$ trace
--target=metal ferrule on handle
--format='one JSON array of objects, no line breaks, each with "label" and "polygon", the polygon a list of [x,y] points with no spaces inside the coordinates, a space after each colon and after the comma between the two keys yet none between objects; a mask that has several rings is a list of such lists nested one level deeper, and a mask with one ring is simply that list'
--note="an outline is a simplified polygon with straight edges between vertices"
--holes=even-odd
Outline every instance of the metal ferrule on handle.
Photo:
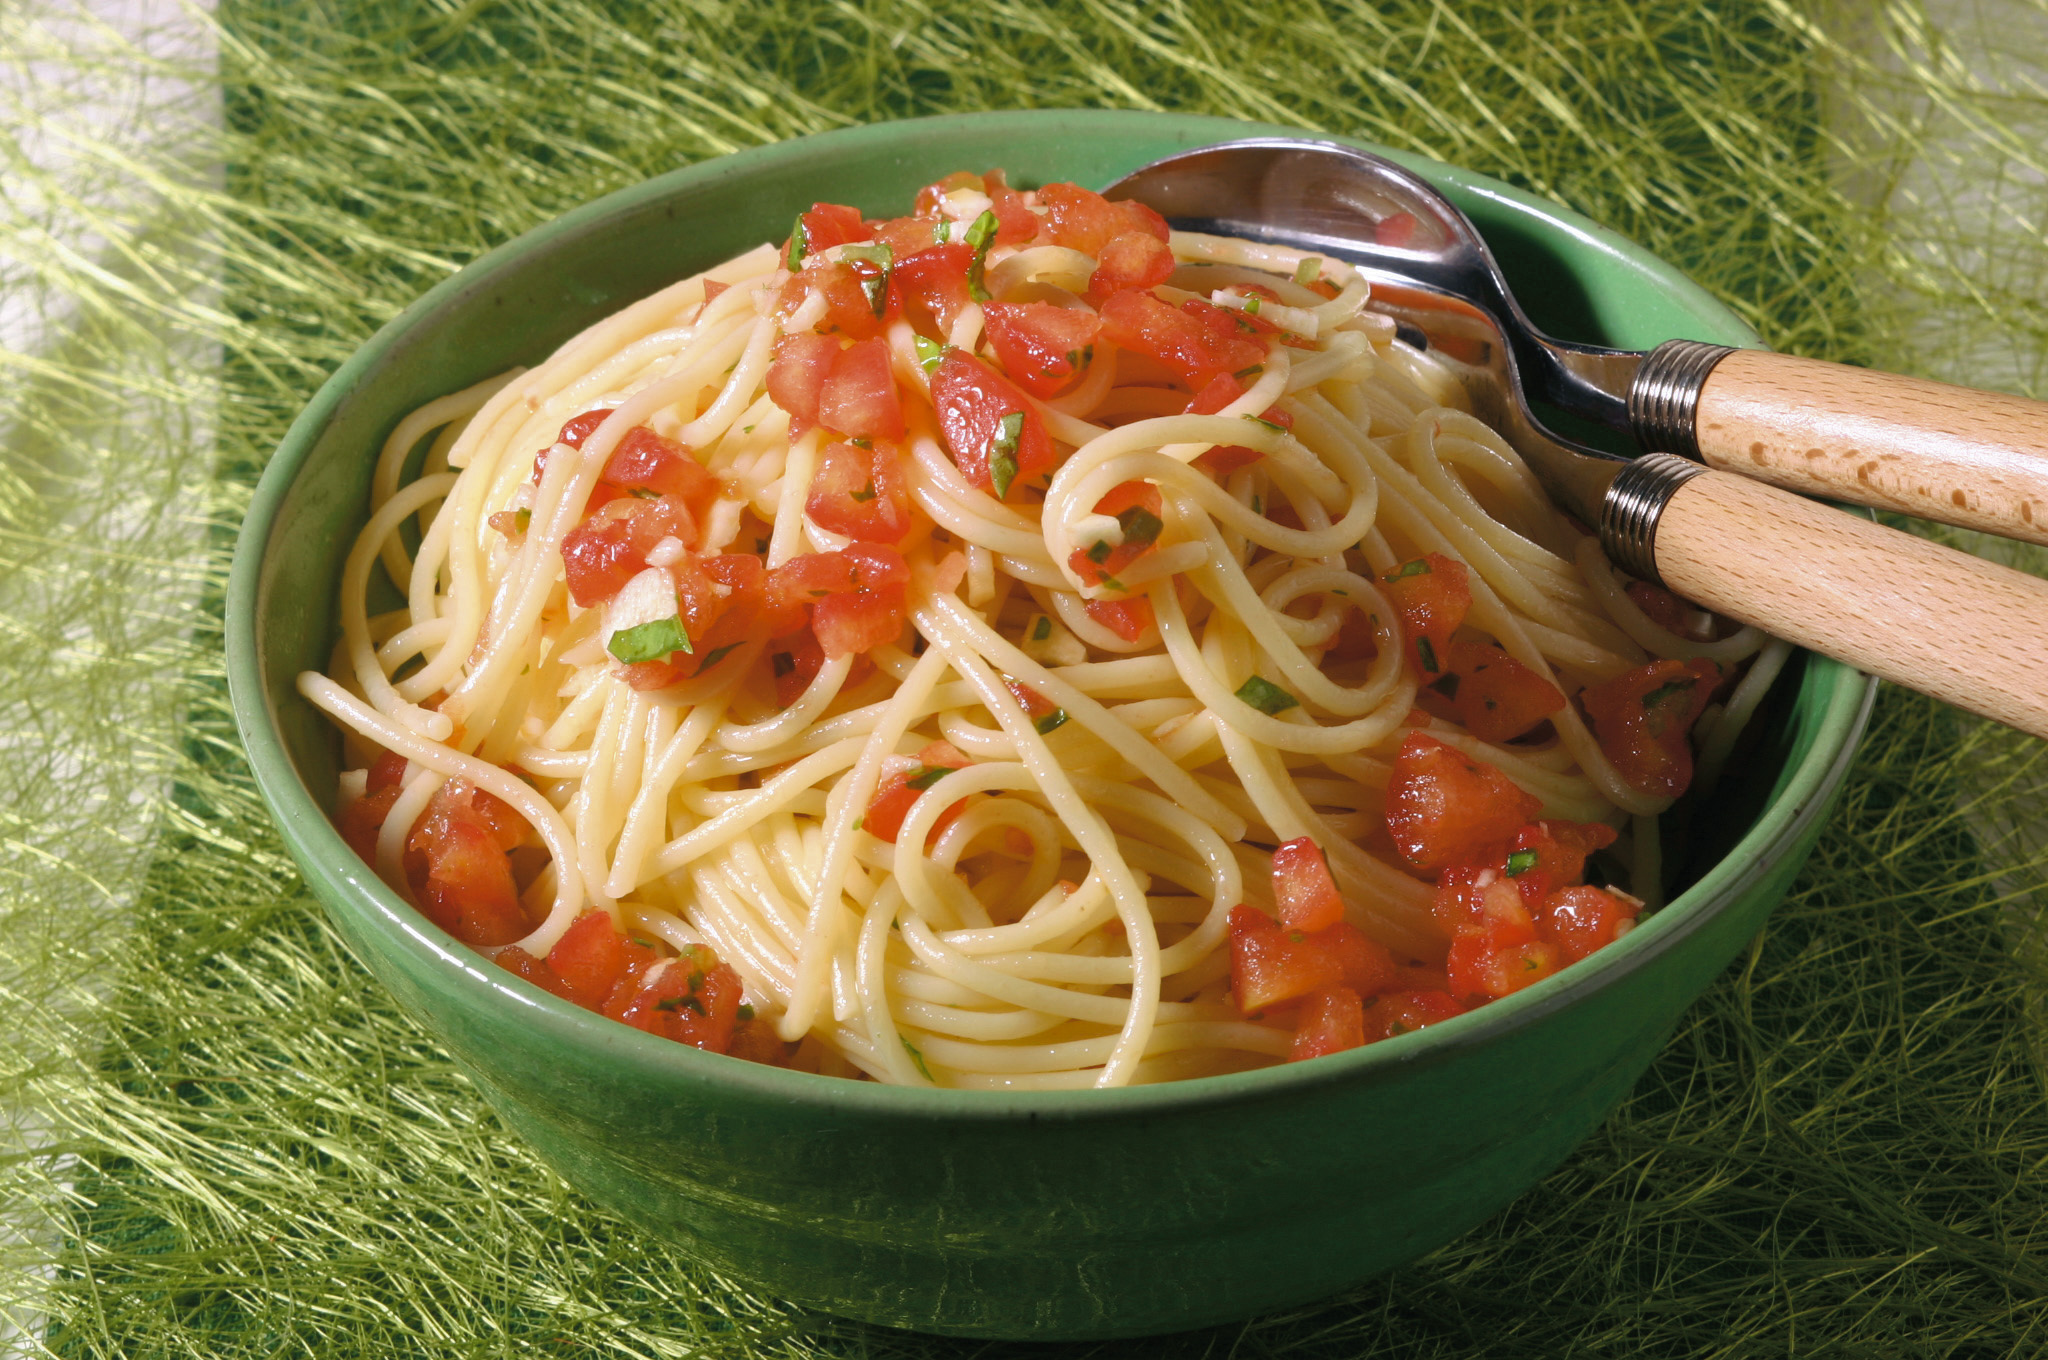
[{"label": "metal ferrule on handle", "polygon": [[1697,417],[1701,393],[1716,364],[1736,350],[1728,346],[1682,339],[1663,342],[1644,357],[1631,383],[1627,404],[1631,431],[1643,450],[1667,452],[1698,461],[1701,455],[1697,437]]},{"label": "metal ferrule on handle", "polygon": [[1613,480],[1601,505],[1598,529],[1602,545],[1613,564],[1637,579],[1663,585],[1654,557],[1657,525],[1671,498],[1684,483],[1706,470],[1701,465],[1670,453],[1644,454],[1626,463]]}]

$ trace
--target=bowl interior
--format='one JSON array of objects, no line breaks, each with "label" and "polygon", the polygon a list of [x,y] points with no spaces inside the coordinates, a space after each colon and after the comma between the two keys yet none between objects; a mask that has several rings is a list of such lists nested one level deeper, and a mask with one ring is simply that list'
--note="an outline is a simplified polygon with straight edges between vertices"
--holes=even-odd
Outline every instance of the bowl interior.
[{"label": "bowl interior", "polygon": [[[415,406],[518,364],[531,364],[590,323],[663,285],[787,233],[792,217],[818,199],[850,203],[876,215],[898,212],[919,187],[952,168],[1001,166],[1023,185],[1064,178],[1099,186],[1150,160],[1194,145],[1287,130],[1199,117],[1112,112],[1044,112],[945,118],[854,129],[743,153],[672,173],[592,203],[485,256],[424,295],[337,372],[294,425],[260,484],[239,544],[228,600],[229,660],[235,706],[256,775],[291,849],[331,907],[354,917],[354,928],[411,937],[395,946],[444,971],[448,987],[503,991],[509,980],[486,980],[361,866],[327,821],[340,751],[335,732],[292,688],[298,671],[326,666],[336,633],[336,585],[350,541],[365,519],[370,469],[384,437]],[[1670,907],[1583,968],[1405,1041],[1413,1052],[1552,1008],[1685,926],[1687,915],[1715,909],[1748,881],[1744,867],[1779,853],[1813,815],[1859,730],[1869,683],[1835,662],[1807,657],[1790,670],[1756,728],[1755,744],[1713,798],[1694,810],[1674,875],[1690,887]],[[1520,299],[1537,322],[1571,338],[1640,349],[1674,336],[1754,346],[1755,334],[1675,270],[1582,218],[1488,179],[1369,145],[1425,174],[1470,215],[1496,250]],[[1041,1111],[1133,1092],[1017,1096],[846,1088],[856,1085],[767,1070],[744,1079],[774,1083],[805,1099],[912,1100],[947,1109]],[[1238,1093],[1311,1078],[1279,1069],[1151,1089],[1145,1100],[1200,1099],[1199,1087]],[[1328,1072],[1386,1060],[1370,1048],[1318,1065]],[[705,1055],[647,1039],[674,1052],[657,1060],[689,1066]],[[528,1004],[563,1006],[535,992]]]}]

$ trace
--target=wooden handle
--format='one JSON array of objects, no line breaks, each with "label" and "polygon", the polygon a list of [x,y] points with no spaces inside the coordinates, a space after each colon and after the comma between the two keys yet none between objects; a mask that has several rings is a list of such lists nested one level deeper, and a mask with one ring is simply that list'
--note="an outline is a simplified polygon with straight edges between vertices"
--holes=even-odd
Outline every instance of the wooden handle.
[{"label": "wooden handle", "polygon": [[2048,543],[2048,403],[1764,351],[1738,350],[1716,363],[1700,392],[1694,430],[1705,463],[1801,492],[1871,505],[2036,543]]},{"label": "wooden handle", "polygon": [[1672,494],[1655,526],[1654,564],[1671,590],[1704,606],[1864,670],[2039,737],[2048,737],[2048,582],[1746,479],[1709,471],[1689,479]]}]

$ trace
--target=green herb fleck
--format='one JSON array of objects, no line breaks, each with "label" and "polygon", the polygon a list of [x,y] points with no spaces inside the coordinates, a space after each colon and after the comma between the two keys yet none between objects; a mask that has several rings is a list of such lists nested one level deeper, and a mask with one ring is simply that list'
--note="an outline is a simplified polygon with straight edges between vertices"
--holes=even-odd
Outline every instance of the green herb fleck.
[{"label": "green herb fleck", "polygon": [[614,634],[607,650],[622,663],[635,664],[664,657],[678,650],[688,652],[692,650],[690,641],[678,617],[646,623]]},{"label": "green herb fleck", "polygon": [[705,659],[700,668],[700,673],[711,669],[741,644],[736,642],[725,645],[713,650]]},{"label": "green herb fleck", "polygon": [[1035,620],[1031,637],[1033,641],[1043,641],[1049,638],[1051,629],[1051,623],[1048,617],[1041,615]]},{"label": "green herb fleck", "polygon": [[869,269],[856,271],[864,295],[874,315],[880,318],[886,310],[888,286],[893,264],[893,252],[886,243],[843,247],[841,253],[842,259],[867,265]]},{"label": "green herb fleck", "polygon": [[1262,299],[1253,294],[1246,299],[1243,309],[1248,314],[1255,315],[1259,313]]},{"label": "green herb fleck", "polygon": [[982,303],[991,300],[984,281],[986,256],[997,232],[998,224],[996,216],[992,210],[983,210],[966,232],[965,241],[975,251],[968,270],[968,289],[973,302]]},{"label": "green herb fleck", "polygon": [[914,345],[920,367],[928,374],[934,371],[943,359],[947,346],[917,334],[914,338]]},{"label": "green herb fleck", "polygon": [[876,499],[877,493],[871,480],[864,488],[850,493],[851,499],[857,503],[865,503]]},{"label": "green herb fleck", "polygon": [[1255,515],[1263,515],[1263,504],[1262,499],[1259,494],[1253,493],[1251,499],[1251,508]]},{"label": "green herb fleck", "polygon": [[1264,368],[1262,364],[1242,369],[1233,374],[1234,378],[1241,382],[1250,382],[1263,374]]},{"label": "green herb fleck", "polygon": [[632,497],[648,500],[656,500],[661,497],[659,492],[647,487],[632,487],[627,490]]},{"label": "green herb fleck", "polygon": [[1321,257],[1305,257],[1298,264],[1294,274],[1294,279],[1297,284],[1306,286],[1316,281],[1320,275],[1322,263]]},{"label": "green herb fleck", "polygon": [[1064,708],[1056,709],[1040,718],[1034,724],[1036,731],[1042,735],[1049,734],[1070,720]]},{"label": "green herb fleck", "polygon": [[1125,510],[1117,516],[1126,543],[1149,544],[1156,542],[1163,528],[1161,519],[1142,506],[1135,506]]},{"label": "green herb fleck", "polygon": [[530,508],[521,508],[515,512],[514,520],[517,532],[523,534],[529,529],[532,518],[532,512]]},{"label": "green herb fleck", "polygon": [[751,1004],[742,1002],[737,1010],[737,1018],[743,1021],[752,1020],[755,1015],[755,1009]]},{"label": "green herb fleck", "polygon": [[1381,579],[1391,582],[1432,573],[1433,569],[1426,558],[1419,558],[1402,565],[1384,575]]},{"label": "green herb fleck", "polygon": [[924,1078],[935,1083],[935,1079],[932,1075],[921,1052],[908,1038],[898,1035],[903,1047],[912,1058],[917,1069]]},{"label": "green herb fleck", "polygon": [[1098,540],[1085,552],[1088,560],[1099,565],[1105,561],[1112,550],[1107,540]]},{"label": "green herb fleck", "polygon": [[1695,676],[1671,681],[1647,693],[1642,701],[1645,712],[1653,712],[1664,704],[1677,697],[1688,693],[1698,684]]},{"label": "green herb fleck", "polygon": [[797,271],[808,252],[808,240],[803,218],[803,214],[799,213],[794,222],[791,234],[784,253],[784,267],[791,272]]},{"label": "green herb fleck", "polygon": [[772,655],[771,662],[773,674],[778,677],[793,673],[795,666],[793,654],[786,652],[780,652]]},{"label": "green herb fleck", "polygon": [[1269,715],[1274,715],[1299,705],[1299,700],[1280,687],[1254,673],[1235,692],[1235,697],[1256,709]]},{"label": "green herb fleck", "polygon": [[1447,699],[1455,699],[1460,685],[1460,676],[1455,673],[1447,673],[1428,687],[1441,694]]},{"label": "green herb fleck", "polygon": [[915,775],[906,780],[907,787],[921,791],[928,790],[947,775],[954,772],[953,767],[939,766],[925,766]]},{"label": "green herb fleck", "polygon": [[1430,640],[1426,637],[1417,637],[1416,642],[1417,653],[1424,670],[1432,674],[1439,672],[1441,668]]},{"label": "green herb fleck", "polygon": [[1012,411],[1003,416],[988,446],[988,472],[995,496],[999,501],[1005,498],[1019,471],[1017,457],[1024,417],[1023,411]]},{"label": "green herb fleck", "polygon": [[1241,418],[1258,424],[1276,432],[1286,433],[1286,427],[1262,416],[1245,414]]},{"label": "green herb fleck", "polygon": [[1514,850],[1507,858],[1505,872],[1508,877],[1516,877],[1536,867],[1539,859],[1538,851],[1531,849]]}]

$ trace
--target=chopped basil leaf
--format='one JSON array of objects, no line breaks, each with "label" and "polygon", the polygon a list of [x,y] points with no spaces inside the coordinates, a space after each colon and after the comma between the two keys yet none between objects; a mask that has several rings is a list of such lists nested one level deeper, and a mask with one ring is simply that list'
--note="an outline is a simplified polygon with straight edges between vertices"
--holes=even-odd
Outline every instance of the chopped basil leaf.
[{"label": "chopped basil leaf", "polygon": [[1265,367],[1261,364],[1248,367],[1233,374],[1234,378],[1241,382],[1248,382],[1262,375]]},{"label": "chopped basil leaf", "polygon": [[1298,263],[1294,276],[1295,283],[1306,286],[1316,281],[1321,274],[1322,258],[1310,256],[1303,259]]},{"label": "chopped basil leaf", "polygon": [[633,487],[628,489],[629,495],[639,499],[655,500],[661,498],[659,492],[647,487]]},{"label": "chopped basil leaf", "polygon": [[1037,732],[1042,735],[1050,733],[1069,721],[1069,716],[1063,708],[1053,711],[1036,720],[1034,725]]},{"label": "chopped basil leaf", "polygon": [[850,493],[851,499],[857,503],[864,503],[874,500],[878,494],[871,480],[865,487]]},{"label": "chopped basil leaf", "polygon": [[844,246],[841,251],[842,258],[872,264],[881,268],[887,268],[893,263],[893,252],[887,242]]},{"label": "chopped basil leaf", "polygon": [[925,766],[917,774],[906,780],[907,787],[921,791],[928,790],[947,775],[954,772],[953,767],[939,766]]},{"label": "chopped basil leaf", "polygon": [[851,439],[850,443],[854,446],[864,450],[871,450],[873,445],[872,439],[864,437]]},{"label": "chopped basil leaf", "polygon": [[1286,427],[1276,422],[1257,415],[1245,414],[1240,418],[1259,424],[1277,432],[1286,433]]},{"label": "chopped basil leaf", "polygon": [[607,648],[612,655],[625,664],[635,664],[664,657],[676,651],[692,651],[691,644],[679,618],[669,618],[639,625],[614,634]]},{"label": "chopped basil leaf", "polygon": [[1160,518],[1141,506],[1126,509],[1118,515],[1118,521],[1123,530],[1126,543],[1149,544],[1156,542],[1163,528]]},{"label": "chopped basil leaf", "polygon": [[1110,546],[1106,540],[1098,540],[1085,552],[1088,560],[1099,565],[1105,561],[1112,550]]},{"label": "chopped basil leaf", "polygon": [[740,643],[730,643],[713,650],[704,660],[700,668],[700,673],[707,671],[718,664],[723,658],[738,647]]},{"label": "chopped basil leaf", "polygon": [[942,217],[935,221],[932,234],[934,243],[943,244],[947,242],[951,224],[949,220]]},{"label": "chopped basil leaf", "polygon": [[1426,558],[1419,558],[1402,565],[1384,575],[1382,579],[1389,582],[1432,573],[1433,569]]},{"label": "chopped basil leaf", "polygon": [[1099,584],[1112,590],[1121,592],[1127,588],[1114,577],[1103,573]]},{"label": "chopped basil leaf", "polygon": [[742,427],[743,433],[751,433],[755,426],[751,424]]},{"label": "chopped basil leaf", "polygon": [[999,500],[1004,499],[1019,471],[1017,457],[1025,414],[1020,411],[1013,411],[1003,416],[988,446],[988,470],[995,497]]},{"label": "chopped basil leaf", "polygon": [[1068,351],[1065,357],[1071,369],[1078,371],[1084,368],[1092,362],[1093,346],[1089,345],[1077,351]]},{"label": "chopped basil leaf", "polygon": [[1460,685],[1460,676],[1456,673],[1448,673],[1430,684],[1429,688],[1439,693],[1447,699],[1455,699]]},{"label": "chopped basil leaf", "polygon": [[656,1003],[657,1009],[666,1012],[671,1012],[687,1008],[701,1015],[707,1014],[704,1004],[692,993],[683,997],[666,999]]},{"label": "chopped basil leaf", "polygon": [[1441,668],[1430,640],[1426,637],[1417,637],[1416,642],[1418,656],[1425,671],[1435,675]]},{"label": "chopped basil leaf", "polygon": [[1254,294],[1246,299],[1243,309],[1247,314],[1258,315],[1262,299]]},{"label": "chopped basil leaf", "polygon": [[1690,692],[1697,684],[1696,676],[1671,681],[1647,693],[1642,701],[1645,712],[1651,712],[1670,700]]},{"label": "chopped basil leaf", "polygon": [[1033,641],[1042,641],[1050,637],[1051,623],[1047,616],[1039,616],[1035,622],[1031,636]]},{"label": "chopped basil leaf", "polygon": [[864,295],[874,315],[881,317],[886,310],[888,286],[893,264],[893,252],[885,242],[871,245],[847,246],[841,250],[842,259],[868,264],[872,269],[856,271]]},{"label": "chopped basil leaf", "polygon": [[803,218],[803,214],[799,213],[794,222],[791,234],[784,253],[784,267],[792,272],[797,271],[808,252],[808,240]]},{"label": "chopped basil leaf", "polygon": [[1531,849],[1514,850],[1507,858],[1505,872],[1508,877],[1516,877],[1536,867],[1539,859],[1538,851]]},{"label": "chopped basil leaf", "polygon": [[772,670],[775,677],[793,673],[795,666],[793,654],[786,652],[780,652],[773,655],[771,659]]},{"label": "chopped basil leaf", "polygon": [[946,346],[917,334],[914,338],[914,344],[919,364],[927,374],[933,372],[941,361],[946,351]]},{"label": "chopped basil leaf", "polygon": [[1253,493],[1251,499],[1251,508],[1255,514],[1263,515],[1263,504],[1262,499],[1257,493]]},{"label": "chopped basil leaf", "polygon": [[1235,692],[1235,697],[1266,714],[1274,715],[1299,705],[1299,700],[1280,687],[1254,673]]},{"label": "chopped basil leaf", "polygon": [[912,1058],[915,1065],[920,1073],[928,1081],[935,1081],[920,1050],[907,1038],[899,1035],[899,1039],[903,1047]]},{"label": "chopped basil leaf", "polygon": [[532,518],[532,512],[530,508],[521,508],[516,511],[514,516],[516,529],[519,533],[524,533],[529,529]]},{"label": "chopped basil leaf", "polygon": [[737,1010],[737,1018],[744,1021],[753,1019],[755,1015],[755,1009],[751,1004],[742,1002]]},{"label": "chopped basil leaf", "polygon": [[997,219],[992,210],[985,210],[968,229],[965,240],[974,250],[967,277],[970,298],[978,304],[992,300],[983,281],[987,254],[997,232]]}]

